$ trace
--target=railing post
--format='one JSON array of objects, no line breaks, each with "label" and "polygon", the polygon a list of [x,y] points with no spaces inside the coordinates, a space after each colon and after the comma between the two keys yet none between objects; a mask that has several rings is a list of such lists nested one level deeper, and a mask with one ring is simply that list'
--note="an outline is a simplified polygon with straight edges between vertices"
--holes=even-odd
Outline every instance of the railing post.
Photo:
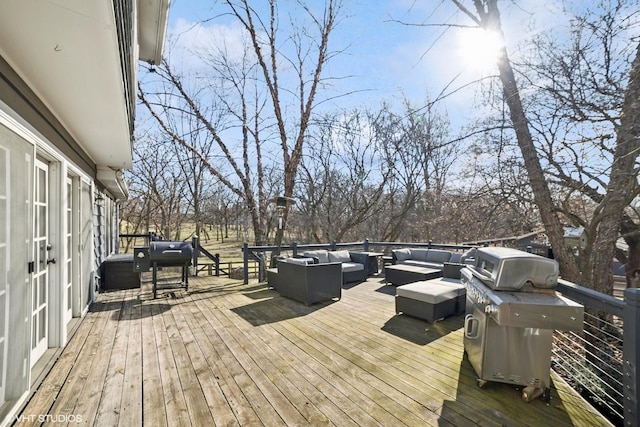
[{"label": "railing post", "polygon": [[365,238],[363,246],[363,251],[365,252],[369,252],[369,239],[367,238]]},{"label": "railing post", "polygon": [[266,262],[266,258],[265,251],[260,251],[259,256],[260,260],[258,264],[258,282],[260,283],[264,281],[265,280]]},{"label": "railing post", "polygon": [[[249,255],[248,244],[246,241],[243,245],[243,273],[244,279],[243,281],[245,285],[248,284],[249,279],[248,264],[248,259]],[[231,270],[230,273],[231,275]]]},{"label": "railing post", "polygon": [[198,273],[198,260],[200,248],[199,242],[199,238],[196,234],[192,238],[192,243],[193,253],[192,257],[193,267],[193,271],[192,275],[197,277]]},{"label": "railing post", "polygon": [[331,244],[330,249],[333,251],[335,251],[337,246],[336,245],[336,241],[332,241]]},{"label": "railing post", "polygon": [[221,254],[217,253],[215,255],[214,253],[215,261],[215,276],[218,277],[219,277],[220,273],[220,255]]},{"label": "railing post", "polygon": [[297,256],[298,249],[297,246],[297,242],[294,241],[292,244],[292,256],[295,257]]},{"label": "railing post", "polygon": [[623,315],[624,324],[623,333],[623,358],[624,362],[623,371],[624,403],[624,426],[630,426],[637,427],[640,414],[640,409],[638,395],[638,387],[640,376],[640,350],[638,338],[638,333],[640,333],[640,289],[634,288],[627,288],[624,292],[624,299],[625,303]]}]

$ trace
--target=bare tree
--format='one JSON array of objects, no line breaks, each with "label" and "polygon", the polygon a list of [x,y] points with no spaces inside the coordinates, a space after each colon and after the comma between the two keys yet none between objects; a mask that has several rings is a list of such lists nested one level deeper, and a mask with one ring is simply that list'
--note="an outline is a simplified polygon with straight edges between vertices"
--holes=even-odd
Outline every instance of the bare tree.
[{"label": "bare tree", "polygon": [[307,240],[318,242],[335,240],[342,241],[347,238],[354,238],[360,226],[381,213],[391,196],[388,192],[388,184],[391,180],[393,172],[388,163],[379,157],[378,150],[379,143],[372,132],[368,114],[356,110],[346,114],[326,115],[322,123],[315,126],[316,132],[312,135],[313,147],[304,158],[301,167],[302,171],[297,188],[300,196],[300,212],[304,219],[300,224]]},{"label": "bare tree", "polygon": [[[554,254],[559,262],[562,276],[569,280],[577,281],[579,277],[579,271],[574,255],[565,248],[563,242],[564,231],[560,219],[556,213],[550,188],[547,184],[544,173],[529,126],[523,105],[517,81],[504,42],[497,60],[500,81],[503,86],[504,99],[509,108],[510,119],[523,159],[529,181],[541,218],[550,241],[554,248]],[[451,1],[479,27],[497,36],[500,40],[504,40],[499,9],[496,0],[474,0],[475,13],[469,9],[457,0]]]},{"label": "bare tree", "polygon": [[[233,53],[223,44],[209,46],[207,52],[198,52],[204,61],[206,78],[187,80],[168,60],[155,70],[162,84],[155,82],[144,89],[140,86],[139,97],[163,129],[174,142],[181,145],[199,159],[212,175],[243,200],[252,220],[255,244],[263,244],[266,234],[267,207],[271,196],[265,185],[264,153],[280,152],[282,165],[283,196],[293,197],[296,176],[313,111],[323,78],[324,66],[335,56],[329,49],[329,38],[336,25],[341,5],[340,0],[328,0],[319,14],[301,1],[295,2],[297,19],[282,20],[275,0],[268,1],[268,10],[262,15],[246,0],[234,1],[228,0],[223,2],[230,14],[243,29],[244,43],[242,54]],[[184,112],[196,118],[202,131],[208,133],[217,147],[216,156],[223,160],[214,163],[190,144],[189,139],[174,126],[169,118],[177,111]],[[276,235],[276,245],[282,241],[282,228]]]},{"label": "bare tree", "polygon": [[[188,196],[185,201],[190,207],[191,218],[195,225],[194,234],[200,236],[203,230],[203,208],[205,192],[211,184],[210,176],[208,170],[198,156],[193,155],[191,151],[185,150],[180,144],[173,144],[172,147],[174,154],[175,167],[180,169],[184,181],[185,195]],[[199,132],[197,121],[193,120],[192,116],[187,115],[175,125],[184,127],[181,133],[185,139],[189,141],[189,145],[193,147],[203,156],[208,158],[212,152],[213,142],[210,134]]]},{"label": "bare tree", "polygon": [[[606,179],[602,181],[604,190],[597,203],[591,222],[596,225],[589,230],[595,234],[590,237],[594,248],[587,263],[589,268],[583,270],[584,276],[580,276],[573,254],[563,244],[562,221],[572,213],[563,210],[552,195],[551,188],[553,183],[541,165],[540,147],[532,137],[530,120],[525,111],[513,68],[505,47],[498,60],[499,78],[503,85],[504,101],[508,107],[510,119],[523,160],[533,195],[545,228],[561,266],[561,274],[567,279],[581,282],[605,293],[612,291],[611,264],[625,211],[637,193],[637,165],[638,149],[637,142],[630,144],[629,139],[638,135],[634,126],[621,120],[620,125],[615,127],[617,135],[616,145],[612,147],[610,168]],[[503,37],[497,0],[474,0],[475,13],[471,11],[456,0],[451,1],[480,27]],[[634,66],[631,71],[631,79],[625,94],[626,104],[620,109],[622,117],[637,118],[630,96],[638,96],[634,84],[634,74],[638,72]],[[573,89],[573,97],[585,91],[588,81],[580,81]],[[596,189],[583,185],[579,191],[598,193]],[[596,77],[597,73],[576,73],[584,78]],[[574,120],[588,120],[589,117],[574,115]],[[590,61],[584,67],[594,67]],[[554,150],[548,158],[553,160]],[[585,55],[584,49],[577,54]],[[592,97],[591,102],[598,101]],[[556,172],[563,170],[557,167]],[[573,177],[569,172],[567,176]]]},{"label": "bare tree", "polygon": [[[626,265],[628,286],[638,286],[633,283],[640,265],[638,242],[640,226],[639,217],[630,205],[640,192],[638,181],[638,145],[633,143],[635,120],[634,86],[637,70],[637,46],[628,42],[634,26],[638,26],[638,14],[635,6],[620,2],[605,3],[595,10],[581,5],[578,14],[572,21],[569,40],[563,44],[554,33],[547,33],[534,40],[538,57],[526,65],[533,86],[537,89],[534,93],[535,108],[530,113],[532,126],[540,142],[540,152],[548,166],[548,178],[559,190],[558,209],[572,224],[584,227],[586,234],[586,246],[581,252],[583,280],[604,291],[611,288],[611,278],[607,273],[611,259],[614,255]],[[627,241],[630,251],[617,250],[615,245],[620,235]],[[588,209],[578,210],[574,202],[581,199],[589,200]],[[629,72],[629,64],[636,57]]]},{"label": "bare tree", "polygon": [[[166,238],[173,239],[180,239],[181,233],[181,226],[187,215],[188,205],[186,194],[185,179],[174,159],[173,150],[169,143],[157,143],[148,135],[137,139],[134,145],[135,168],[127,178],[130,185],[131,199],[136,202],[128,206],[130,210],[123,212],[122,219],[138,224],[137,228],[142,229],[145,233],[152,230],[161,234]],[[135,220],[139,215],[144,221]]]}]

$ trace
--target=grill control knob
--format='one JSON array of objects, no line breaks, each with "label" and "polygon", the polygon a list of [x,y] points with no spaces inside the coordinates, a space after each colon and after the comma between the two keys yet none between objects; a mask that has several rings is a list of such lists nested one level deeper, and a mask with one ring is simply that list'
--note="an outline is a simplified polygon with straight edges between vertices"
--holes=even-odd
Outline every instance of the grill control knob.
[{"label": "grill control knob", "polygon": [[488,314],[494,314],[498,312],[498,307],[495,305],[490,304],[485,307],[485,313]]}]

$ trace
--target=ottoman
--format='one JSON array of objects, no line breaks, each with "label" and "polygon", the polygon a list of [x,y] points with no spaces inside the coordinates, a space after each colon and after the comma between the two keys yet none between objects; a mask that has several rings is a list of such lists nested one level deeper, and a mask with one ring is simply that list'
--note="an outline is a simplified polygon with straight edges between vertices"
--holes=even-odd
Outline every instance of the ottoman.
[{"label": "ottoman", "polygon": [[442,277],[443,273],[441,269],[437,269],[404,264],[399,264],[395,265],[385,266],[385,281],[388,283],[396,286],[414,282],[427,280]]},{"label": "ottoman", "polygon": [[396,287],[396,295],[395,302],[397,314],[405,314],[432,322],[449,316],[461,314],[465,312],[466,297],[466,291],[464,287],[458,280],[445,278],[415,282]]}]

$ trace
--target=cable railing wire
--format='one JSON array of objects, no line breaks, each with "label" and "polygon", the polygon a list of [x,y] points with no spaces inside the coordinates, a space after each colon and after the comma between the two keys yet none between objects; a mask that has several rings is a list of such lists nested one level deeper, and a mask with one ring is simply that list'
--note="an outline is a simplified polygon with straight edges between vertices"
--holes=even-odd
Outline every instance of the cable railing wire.
[{"label": "cable railing wire", "polygon": [[[562,356],[563,361],[570,360],[576,363],[574,365],[584,364],[586,359],[582,358],[579,359],[571,356],[574,352],[568,352],[562,347],[556,344],[552,354]],[[601,369],[596,365],[592,366],[603,376],[611,379],[613,384],[616,384],[620,380]],[[622,388],[622,384],[620,381],[620,389],[618,390],[608,383],[603,383],[614,392],[619,395],[618,398],[623,397]],[[566,368],[565,364],[556,362],[553,369],[557,370],[562,369],[568,373],[571,372]],[[584,378],[594,385],[593,381],[589,381],[589,378],[579,373],[579,370],[577,374],[580,378]],[[588,384],[583,383],[582,386],[588,387]]]},{"label": "cable railing wire", "polygon": [[624,406],[622,338],[622,323],[619,318],[615,324],[584,312],[584,329],[583,333],[555,331],[554,338],[552,356],[554,370],[584,396],[589,398],[603,409],[607,410],[616,418],[622,421],[624,417]]},{"label": "cable railing wire", "polygon": [[[574,362],[573,365],[578,366],[584,365],[587,359],[583,357],[579,358],[573,357],[577,352],[567,352],[563,346],[556,344],[553,349],[552,354],[559,357],[561,356],[560,360]],[[599,367],[598,365],[594,364],[591,366],[602,376],[609,378],[613,384],[617,384],[620,386],[618,391],[606,381],[605,385],[614,391],[621,397],[623,396],[621,379],[622,377],[622,373],[614,368],[614,373],[618,373],[617,378]],[[565,364],[559,363],[556,359],[554,368],[558,368],[562,367],[564,369]]]}]

